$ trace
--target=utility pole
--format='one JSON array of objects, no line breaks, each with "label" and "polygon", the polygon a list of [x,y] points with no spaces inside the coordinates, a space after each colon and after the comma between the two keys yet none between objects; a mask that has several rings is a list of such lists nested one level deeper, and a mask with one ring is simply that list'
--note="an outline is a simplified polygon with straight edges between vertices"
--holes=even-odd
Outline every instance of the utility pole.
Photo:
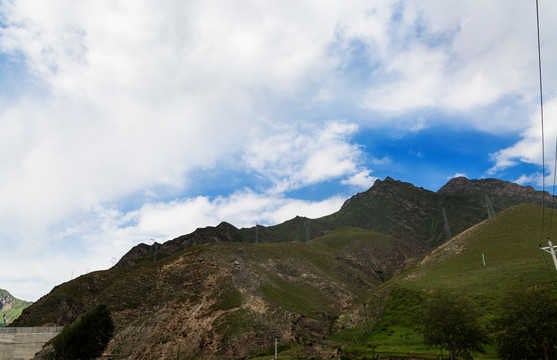
[{"label": "utility pole", "polygon": [[277,360],[278,358],[278,338],[275,338],[275,354],[274,359]]},{"label": "utility pole", "polygon": [[557,271],[557,260],[556,251],[557,245],[553,245],[549,237],[548,238],[548,247],[541,247],[540,245],[540,250],[546,251],[547,252],[551,254]]},{"label": "utility pole", "polygon": [[308,219],[305,224],[306,236],[306,243],[310,241],[310,223]]}]

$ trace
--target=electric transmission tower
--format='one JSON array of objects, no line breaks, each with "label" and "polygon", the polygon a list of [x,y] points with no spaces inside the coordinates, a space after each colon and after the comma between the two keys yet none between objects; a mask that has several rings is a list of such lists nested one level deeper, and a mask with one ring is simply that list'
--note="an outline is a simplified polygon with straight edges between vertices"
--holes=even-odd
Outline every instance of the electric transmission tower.
[{"label": "electric transmission tower", "polygon": [[150,251],[154,251],[154,256],[153,261],[156,261],[157,259],[157,254],[158,246],[157,242],[153,239],[152,238],[149,240],[150,246],[151,246]]},{"label": "electric transmission tower", "polygon": [[445,230],[446,234],[447,240],[450,240],[452,237],[450,230],[449,225],[447,218],[447,216],[444,208],[443,206],[442,210],[444,221]]},{"label": "electric transmission tower", "polygon": [[489,197],[487,193],[485,193],[486,205],[488,214],[488,218],[490,218],[495,215],[492,205],[492,204]]},{"label": "electric transmission tower", "polygon": [[546,247],[541,247],[540,245],[540,250],[546,251],[546,252],[550,253],[553,259],[556,269],[557,271],[557,260],[556,251],[557,245],[553,245],[549,237],[548,238],[548,246]]}]

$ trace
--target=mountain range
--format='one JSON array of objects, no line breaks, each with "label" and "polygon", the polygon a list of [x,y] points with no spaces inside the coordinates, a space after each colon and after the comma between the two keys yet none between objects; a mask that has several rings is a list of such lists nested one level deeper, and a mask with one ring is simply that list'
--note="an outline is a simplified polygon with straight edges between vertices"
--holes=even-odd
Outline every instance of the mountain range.
[{"label": "mountain range", "polygon": [[[478,224],[499,224],[512,213],[519,217],[513,221],[504,220],[503,232],[520,223],[526,211],[534,219],[538,206],[515,205],[549,203],[553,198],[549,193],[495,179],[471,180],[455,177],[435,193],[404,182],[388,178],[375,182],[371,188],[348,199],[338,212],[318,219],[298,217],[274,226],[238,229],[227,223],[201,229],[160,244],[134,246],[112,269],[90,273],[58,286],[30,307],[14,322],[13,326],[67,325],[85,311],[103,302],[112,309],[117,334],[107,350],[116,358],[241,358],[266,354],[272,347],[275,338],[286,348],[303,348],[299,351],[314,352],[319,347],[335,352],[347,346],[341,334],[356,334],[356,343],[369,340],[370,329],[385,329],[391,335],[388,325],[383,324],[397,299],[407,299],[406,294],[415,294],[443,277],[451,285],[451,277],[463,270],[453,264],[466,246],[461,244],[476,241]],[[424,274],[444,266],[450,267],[418,285],[402,287],[407,279],[428,278]],[[483,240],[487,244],[493,240],[489,236]]]},{"label": "mountain range", "polygon": [[157,249],[157,256],[165,256],[190,246],[222,241],[229,242],[253,242],[257,241],[266,242],[303,241],[319,237],[333,230],[346,226],[351,226],[378,232],[404,240],[419,252],[424,252],[432,249],[449,239],[444,223],[444,211],[449,227],[449,234],[457,234],[487,218],[489,205],[495,213],[518,204],[526,203],[542,205],[542,195],[545,202],[550,203],[553,197],[547,192],[538,192],[534,188],[496,179],[469,180],[463,177],[453,178],[445,185],[435,192],[387,177],[384,181],[376,180],[373,186],[365,192],[359,193],[344,202],[340,210],[330,215],[315,220],[298,216],[281,224],[267,227],[259,225],[255,227],[238,229],[228,223],[224,222],[215,227],[202,228],[164,243],[151,245],[141,244],[131,249],[115,266],[120,267],[131,264]]}]

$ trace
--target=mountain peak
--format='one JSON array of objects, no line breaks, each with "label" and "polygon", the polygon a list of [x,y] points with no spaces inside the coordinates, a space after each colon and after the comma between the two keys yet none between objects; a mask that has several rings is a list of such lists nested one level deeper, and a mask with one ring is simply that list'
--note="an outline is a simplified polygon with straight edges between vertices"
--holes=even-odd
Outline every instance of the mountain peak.
[{"label": "mountain peak", "polygon": [[[487,194],[491,196],[503,196],[526,200],[527,199],[537,199],[541,200],[542,195],[540,191],[535,190],[532,186],[523,186],[513,182],[505,181],[493,178],[483,179],[474,179],[470,180],[464,177],[458,177],[452,179],[437,191],[438,194],[465,193],[469,194],[474,193],[481,194]],[[547,199],[551,201],[551,195],[546,191],[543,196]]]},{"label": "mountain peak", "polygon": [[211,243],[223,241],[228,242],[241,242],[241,236],[239,230],[234,226],[226,222],[222,222],[215,227],[211,226],[200,228],[189,234],[180,236],[171,240],[169,240],[161,244],[155,243],[151,245],[141,244],[135,246],[125,254],[115,266],[117,268],[131,265],[135,263],[140,259],[144,257],[150,252],[154,252],[153,259],[170,254],[191,246]]}]

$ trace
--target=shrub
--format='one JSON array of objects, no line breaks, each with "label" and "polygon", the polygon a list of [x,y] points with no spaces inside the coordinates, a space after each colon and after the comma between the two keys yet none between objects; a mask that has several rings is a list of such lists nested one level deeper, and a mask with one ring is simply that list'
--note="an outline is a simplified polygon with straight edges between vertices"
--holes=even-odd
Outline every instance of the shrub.
[{"label": "shrub", "polygon": [[114,325],[108,308],[105,304],[101,304],[83,314],[78,320],[71,324],[66,326],[62,332],[53,340],[53,344],[55,351],[55,359],[66,360],[85,360],[94,359],[101,356],[107,345],[114,333]]}]

